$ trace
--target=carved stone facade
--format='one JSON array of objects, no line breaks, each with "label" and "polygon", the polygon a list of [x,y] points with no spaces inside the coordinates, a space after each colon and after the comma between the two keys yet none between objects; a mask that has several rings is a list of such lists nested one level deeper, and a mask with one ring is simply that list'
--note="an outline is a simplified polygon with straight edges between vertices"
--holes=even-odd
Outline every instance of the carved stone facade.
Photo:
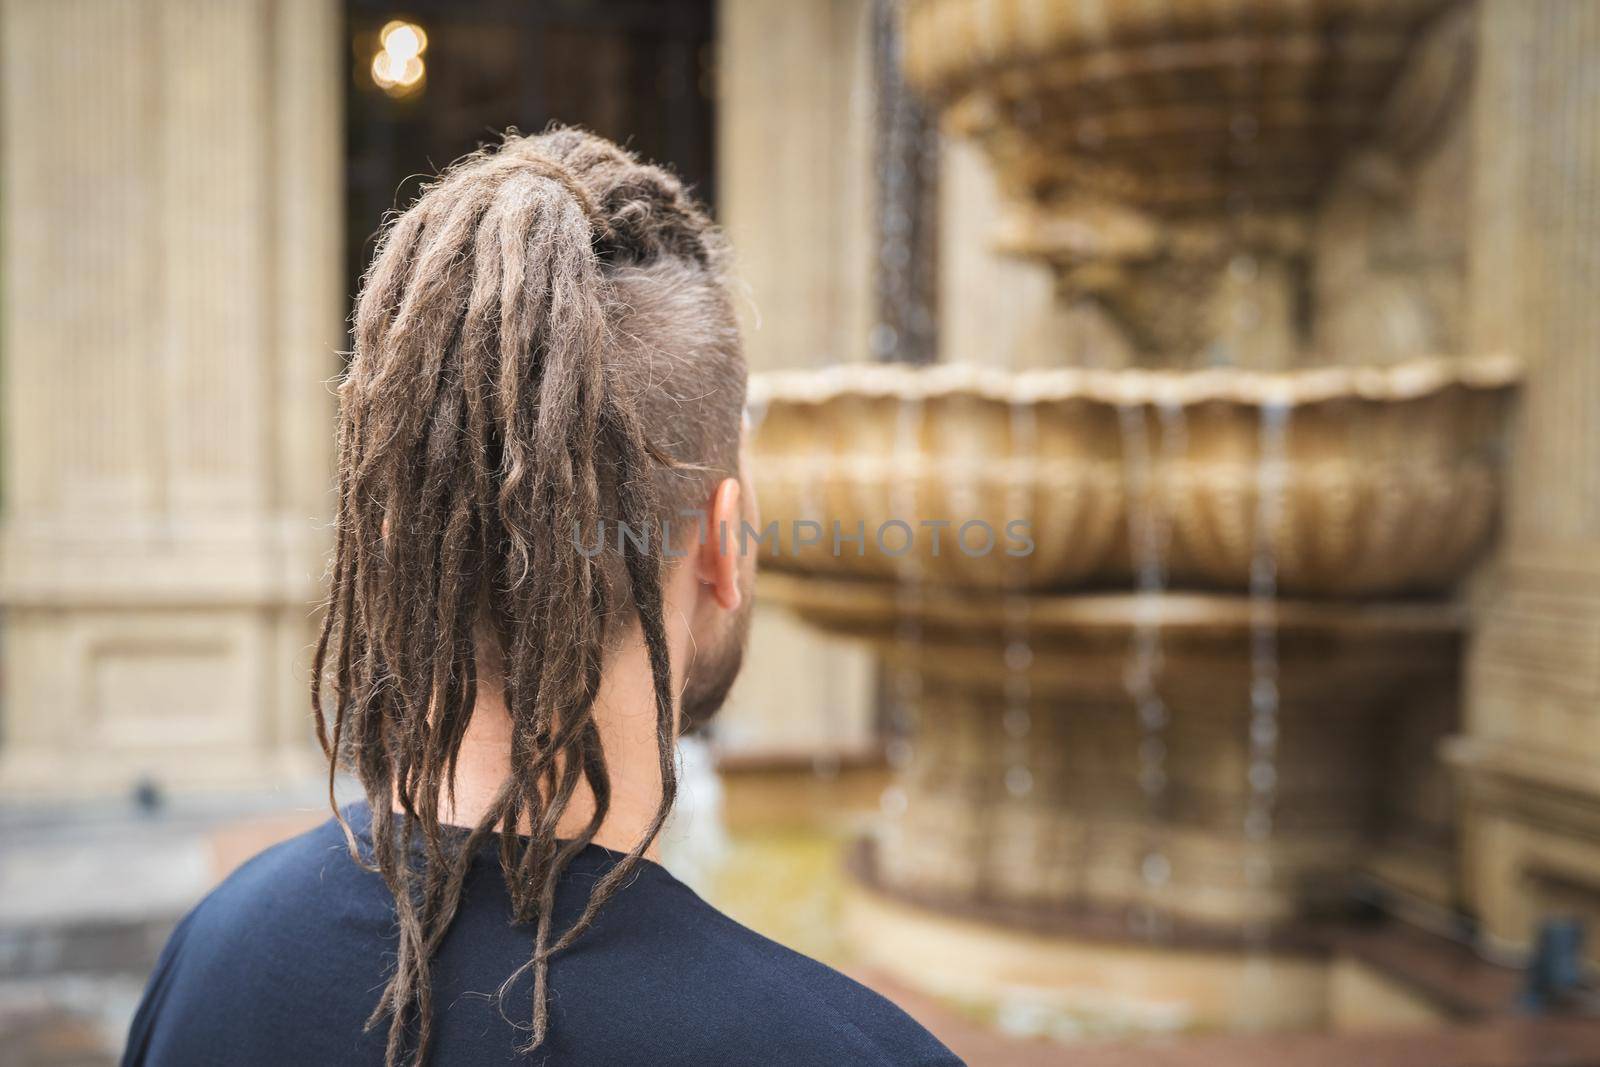
[{"label": "carved stone facade", "polygon": [[147,0],[119,4],[8,0],[0,7],[4,261],[4,493],[0,543],[0,595],[5,627],[0,790],[35,793],[114,791],[146,779],[163,786],[239,786],[312,769],[306,669],[331,511],[332,379],[344,341],[340,249],[340,11],[334,0]]},{"label": "carved stone facade", "polygon": [[1519,352],[1528,365],[1500,566],[1484,598],[1469,670],[1467,732],[1453,749],[1466,797],[1464,848],[1468,896],[1489,935],[1505,947],[1526,947],[1538,917],[1556,912],[1600,918],[1600,633],[1600,305],[1594,297],[1600,282],[1600,82],[1595,75],[1600,46],[1600,6],[1581,0],[1488,0],[1481,9],[1475,118],[1478,152],[1474,176],[1468,328],[1470,344]]}]

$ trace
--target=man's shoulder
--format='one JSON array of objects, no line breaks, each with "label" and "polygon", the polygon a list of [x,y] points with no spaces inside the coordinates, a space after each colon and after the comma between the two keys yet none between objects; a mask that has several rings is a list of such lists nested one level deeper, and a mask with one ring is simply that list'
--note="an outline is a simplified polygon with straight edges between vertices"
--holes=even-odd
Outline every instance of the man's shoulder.
[{"label": "man's shoulder", "polygon": [[338,825],[331,822],[269,848],[243,864],[194,907],[177,926],[160,957],[130,1029],[124,1064],[191,1062],[273,1063],[285,1049],[313,1062],[369,1062],[372,1058],[363,1024],[372,1004],[366,992],[382,979],[382,959],[365,948],[392,925],[392,913],[370,876],[350,855]]},{"label": "man's shoulder", "polygon": [[748,987],[758,991],[764,1006],[780,1016],[796,1041],[812,1041],[827,1050],[850,1051],[854,1063],[949,1065],[961,1062],[919,1023],[888,998],[828,965],[787,948],[728,920],[739,931],[733,936],[742,942],[740,954],[750,961],[742,969],[743,977],[760,979]]},{"label": "man's shoulder", "polygon": [[328,993],[344,981],[371,982],[381,974],[382,961],[375,949],[392,932],[393,905],[380,876],[356,861],[336,820],[330,821],[265,849],[235,869],[188,913],[171,937],[163,963],[209,997],[228,998],[229,992],[210,988],[211,977],[231,973],[229,988],[241,996],[252,990],[286,988],[298,995],[315,986]]},{"label": "man's shoulder", "polygon": [[[716,909],[662,868],[647,862],[602,909],[593,926],[551,961],[552,1063],[619,1062],[759,1062],[801,1067],[826,1064],[949,1065],[960,1061],[892,1002],[832,968],[770,940]],[[314,1024],[297,1041],[344,1048],[351,1063],[368,1054],[362,1026],[382,977],[393,932],[393,905],[380,876],[356,861],[337,822],[330,822],[266,850],[239,868],[191,912],[170,943],[142,1017],[160,1007],[193,1047],[221,1047],[249,1027],[236,1012],[216,1012],[217,1000],[254,1002],[257,1016],[288,1015]],[[441,1062],[512,1046],[519,1037],[501,1025],[520,1015],[520,984],[503,998],[492,994],[528,963],[532,930],[510,921],[510,904],[496,861],[476,864],[458,913],[433,967],[439,1006]],[[557,909],[558,928],[573,920],[592,886],[618,857],[591,848],[568,872]],[[152,1025],[148,1018],[135,1027],[135,1037]]]},{"label": "man's shoulder", "polygon": [[362,898],[382,902],[381,879],[355,860],[337,821],[331,820],[267,848],[235,869],[192,911],[190,922],[210,926],[242,921],[252,925],[261,919],[290,920],[332,919],[338,917],[311,905],[322,899],[349,904]]},{"label": "man's shoulder", "polygon": [[[829,1063],[949,1065],[961,1062],[919,1024],[891,1001],[832,967],[760,935],[709,904],[663,872],[658,872],[651,903],[624,914],[631,935],[630,968],[641,988],[673,971],[671,1015],[691,1020],[689,1027],[723,1060],[736,1060],[746,1052],[764,1062],[792,1064]],[[654,960],[661,960],[663,975],[653,974]],[[654,958],[639,965],[636,951]],[[637,936],[645,925],[653,928],[651,935]]]}]

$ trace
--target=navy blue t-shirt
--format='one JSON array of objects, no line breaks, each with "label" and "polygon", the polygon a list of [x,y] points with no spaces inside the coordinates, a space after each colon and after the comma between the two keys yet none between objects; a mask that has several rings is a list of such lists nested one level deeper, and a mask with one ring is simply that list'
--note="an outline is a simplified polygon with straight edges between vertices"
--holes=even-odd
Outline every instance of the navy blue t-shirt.
[{"label": "navy blue t-shirt", "polygon": [[[430,1064],[439,1067],[517,1063],[603,1067],[611,1065],[952,1065],[961,1061],[896,1006],[845,976],[756,934],[714,909],[658,865],[644,861],[574,945],[553,959],[550,968],[550,1031],[545,1044],[529,1056],[519,1055],[531,1016],[531,977],[525,974],[498,1000],[495,992],[531,957],[532,930],[514,923],[497,853],[492,847],[473,859],[459,911],[432,965],[435,1013]],[[387,1024],[365,1031],[397,946],[392,899],[379,876],[357,866],[334,821],[265,851],[238,870],[179,923],[161,956],[131,1027],[124,1065],[382,1065]],[[595,881],[617,862],[619,854],[592,845],[576,858],[558,886],[554,920],[558,931],[573,922]],[[357,832],[371,824],[368,808],[357,804],[346,815]]]}]

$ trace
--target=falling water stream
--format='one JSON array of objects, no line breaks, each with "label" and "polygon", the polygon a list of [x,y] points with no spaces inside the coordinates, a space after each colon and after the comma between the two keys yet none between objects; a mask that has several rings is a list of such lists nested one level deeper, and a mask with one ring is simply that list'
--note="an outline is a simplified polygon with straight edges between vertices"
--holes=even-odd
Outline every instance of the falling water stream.
[{"label": "falling water stream", "polygon": [[1170,514],[1160,492],[1157,471],[1169,473],[1187,449],[1187,425],[1182,407],[1174,401],[1161,401],[1157,407],[1157,457],[1151,456],[1147,406],[1128,402],[1118,408],[1123,445],[1128,501],[1130,552],[1136,579],[1136,601],[1125,683],[1136,717],[1138,730],[1137,773],[1143,804],[1144,842],[1139,857],[1139,876],[1143,891],[1143,902],[1129,914],[1136,931],[1152,938],[1161,936],[1170,924],[1161,900],[1171,877],[1171,861],[1165,850],[1167,773],[1167,730],[1170,714],[1159,688],[1163,669],[1162,618],[1171,530]]},{"label": "falling water stream", "polygon": [[[874,0],[871,10],[875,85],[852,100],[854,106],[873,109],[872,122],[876,137],[876,319],[868,339],[870,356],[877,361],[921,364],[933,361],[937,351],[934,299],[937,284],[931,241],[936,216],[939,137],[921,102],[905,85],[902,70],[902,0]],[[920,545],[915,538],[896,563],[894,647],[888,677],[885,755],[894,778],[881,796],[886,833],[897,834],[908,806],[907,775],[912,762],[917,712],[924,684],[918,665],[923,637],[924,579]],[[921,397],[904,397],[898,408],[889,518],[909,524],[915,532],[920,517],[916,489],[921,462],[925,403]]]},{"label": "falling water stream", "polygon": [[[883,792],[881,804],[889,833],[897,833],[908,806],[904,777],[912,763],[918,705],[924,688],[919,663],[922,643],[925,595],[920,545],[898,557],[895,596],[895,647],[889,681],[886,759],[896,778]],[[890,517],[914,524],[920,514],[917,491],[923,459],[922,438],[925,419],[925,401],[919,395],[902,398],[897,411],[894,452],[897,477],[893,479]]]},{"label": "falling water stream", "polygon": [[[1259,1029],[1265,1022],[1261,1006],[1268,1003],[1275,978],[1270,949],[1271,920],[1263,911],[1274,880],[1271,846],[1278,796],[1279,680],[1278,534],[1282,528],[1287,473],[1286,450],[1290,406],[1284,396],[1264,398],[1259,415],[1255,485],[1256,502],[1249,588],[1249,678],[1246,757],[1247,788],[1243,819],[1243,878],[1247,899],[1264,901],[1243,925],[1246,962],[1240,1024],[1246,1029]],[[1256,173],[1261,123],[1258,108],[1246,105],[1230,117],[1226,161],[1234,185],[1225,207],[1236,237],[1258,213],[1251,177]],[[1228,351],[1213,354],[1235,363],[1259,347],[1246,341],[1264,328],[1257,281],[1263,266],[1247,248],[1236,253],[1226,266],[1229,277],[1242,288],[1231,308],[1232,322],[1225,328],[1234,340]],[[1236,68],[1241,100],[1261,99],[1260,64],[1245,59]]]},{"label": "falling water stream", "polygon": [[[1005,676],[1003,685],[1002,742],[1003,783],[1007,796],[1020,803],[1032,795],[1036,782],[1030,759],[1032,724],[1032,683],[1030,673],[1034,658],[1030,629],[1031,602],[1027,592],[1028,558],[1006,557],[1003,631]],[[1019,518],[1032,519],[1032,488],[1037,484],[1038,442],[1036,411],[1032,402],[1018,398],[1009,403],[1010,458],[1001,526]],[[1050,842],[1036,838],[1025,843],[1036,873],[1048,874],[1049,865],[1056,859],[1046,851]],[[1038,835],[1042,829],[1023,822],[1029,833]]]},{"label": "falling water stream", "polygon": [[[1274,880],[1271,848],[1278,788],[1279,690],[1278,533],[1282,528],[1287,480],[1287,436],[1291,407],[1282,397],[1265,400],[1260,415],[1256,485],[1255,537],[1250,577],[1250,674],[1247,763],[1248,789],[1243,829],[1246,842],[1244,880],[1252,894],[1269,892]],[[1266,993],[1273,979],[1268,946],[1271,924],[1265,917],[1254,917],[1245,924],[1245,935],[1249,961],[1248,978],[1254,988]],[[1253,996],[1246,1003],[1260,1003]],[[1245,1019],[1247,1026],[1259,1020]]]}]

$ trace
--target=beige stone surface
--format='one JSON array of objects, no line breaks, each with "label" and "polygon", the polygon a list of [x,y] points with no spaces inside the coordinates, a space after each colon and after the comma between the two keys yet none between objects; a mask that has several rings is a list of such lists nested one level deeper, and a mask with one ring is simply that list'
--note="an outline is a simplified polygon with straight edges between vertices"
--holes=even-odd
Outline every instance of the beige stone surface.
[{"label": "beige stone surface", "polygon": [[[1277,657],[1270,786],[1253,787],[1252,648],[1263,626],[1246,598],[1211,595],[1031,595],[1024,622],[1004,623],[1007,596],[923,590],[913,601],[880,583],[788,578],[768,584],[810,624],[869,640],[887,658],[893,677],[914,676],[894,787],[901,800],[885,813],[877,855],[878,878],[893,889],[943,907],[1004,906],[1037,916],[1152,908],[1172,921],[1232,931],[1337,911],[1357,866],[1380,835],[1385,785],[1372,754],[1393,748],[1416,690],[1448,689],[1459,651],[1459,613],[1438,604],[1360,606],[1307,600],[1281,601],[1269,626]],[[1158,633],[1162,666],[1155,687],[1167,720],[1158,728],[1142,727],[1128,683],[1139,636]],[[1140,788],[1150,744],[1160,745],[1160,787]],[[908,622],[915,623],[916,642],[899,637]],[[1271,816],[1252,830],[1252,812]]]},{"label": "beige stone surface", "polygon": [[1429,23],[1385,103],[1376,134],[1335,176],[1316,210],[1312,232],[1313,274],[1308,287],[1316,306],[1310,359],[1387,363],[1425,353],[1473,355],[1465,335],[1467,262],[1472,230],[1461,221],[1471,216],[1474,161],[1472,82],[1477,26],[1472,4],[1461,4]]},{"label": "beige stone surface", "polygon": [[1530,367],[1513,454],[1503,554],[1488,588],[1469,665],[1467,738],[1455,751],[1465,790],[1466,890],[1491,936],[1508,947],[1527,946],[1536,917],[1551,910],[1600,912],[1600,847],[1595,846],[1594,810],[1600,801],[1600,458],[1600,303],[1594,299],[1600,276],[1594,249],[1600,244],[1600,83],[1593,77],[1600,50],[1600,7],[1582,0],[1487,0],[1479,5],[1474,174],[1468,292],[1468,344],[1519,352]]},{"label": "beige stone surface", "polygon": [[778,604],[765,602],[758,592],[758,601],[743,670],[716,722],[716,750],[728,762],[813,767],[824,773],[843,764],[877,756],[878,742],[872,698],[877,666],[870,651],[850,642],[830,638],[804,626]]},{"label": "beige stone surface", "polygon": [[940,361],[1013,367],[1084,366],[1123,366],[1132,358],[1128,343],[1094,303],[1059,301],[1054,277],[1046,265],[1008,253],[997,244],[996,236],[1006,219],[1006,203],[990,163],[971,139],[943,136],[939,196],[940,281],[939,328]]},{"label": "beige stone surface", "polygon": [[[1336,367],[1280,372],[1061,369],[1018,373],[968,366],[853,366],[758,376],[751,390],[765,414],[751,441],[759,494],[786,545],[799,521],[811,521],[823,545],[771,556],[774,569],[993,588],[1132,587],[1142,561],[1130,549],[1130,528],[1161,530],[1162,564],[1173,587],[1247,590],[1262,542],[1261,515],[1268,514],[1278,591],[1355,598],[1450,590],[1484,554],[1495,530],[1502,454],[1520,370],[1514,360],[1492,359],[1411,361],[1381,369]],[[843,548],[843,533],[864,530],[864,545]],[[948,523],[936,552],[930,520]],[[833,551],[834,523],[839,524],[841,551]]]},{"label": "beige stone surface", "polygon": [[820,0],[806,4],[777,0],[721,0],[718,11],[718,150],[719,214],[734,247],[737,279],[747,290],[740,317],[752,369],[813,365],[867,359],[873,313],[872,180],[872,87],[868,0]]},{"label": "beige stone surface", "polygon": [[[721,0],[718,9],[718,214],[735,251],[736,302],[751,370],[867,360],[874,315],[872,167],[873,91],[869,0]],[[873,705],[871,664],[783,618],[781,612],[762,612],[754,624],[746,668],[719,728],[721,748],[733,759],[806,758],[871,747]]]},{"label": "beige stone surface", "polygon": [[1454,742],[1448,750],[1463,779],[1462,863],[1467,897],[1483,921],[1485,940],[1507,959],[1515,959],[1527,950],[1539,922],[1546,917],[1578,918],[1591,926],[1600,921],[1600,850],[1593,844],[1600,835],[1600,769],[1593,760],[1546,754],[1502,740],[1481,741],[1469,735]]},{"label": "beige stone surface", "polygon": [[[1144,360],[1184,365],[1211,361],[1280,368],[1306,362],[1314,311],[1308,287],[1316,205],[1350,157],[1386,139],[1401,153],[1419,151],[1436,113],[1447,109],[1457,81],[1452,63],[1412,64],[1401,115],[1383,108],[1410,49],[1449,0],[1331,0],[1315,5],[1261,3],[1030,4],[1011,0],[916,0],[905,7],[906,76],[941,108],[946,129],[972,137],[993,161],[1008,203],[1003,231],[1007,246],[1051,265],[1063,291],[1098,302]],[[1378,289],[1379,302],[1415,278],[1406,277]]]},{"label": "beige stone surface", "polygon": [[331,380],[342,344],[339,10],[330,0],[260,0],[227,4],[158,0],[117,4],[7,0],[0,10],[0,163],[4,218],[4,508],[0,521],[0,602],[5,612],[5,746],[0,752],[0,788],[28,791],[116,790],[145,775],[175,787],[276,779],[307,762],[306,659],[331,507]]},{"label": "beige stone surface", "polygon": [[1327,1024],[1332,1031],[1343,1033],[1363,1033],[1430,1029],[1445,1023],[1449,1016],[1438,1005],[1431,1002],[1406,984],[1359,961],[1339,957],[1331,966],[1328,985]]},{"label": "beige stone surface", "polygon": [[846,896],[844,920],[864,963],[921,990],[981,1011],[1009,1001],[1039,1014],[1052,1014],[1092,1034],[1230,1029],[1265,1030],[1310,1029],[1327,1021],[1329,968],[1323,959],[1205,950],[1178,951],[1158,945],[1085,939],[1000,927],[904,904],[863,887],[852,887]]}]

